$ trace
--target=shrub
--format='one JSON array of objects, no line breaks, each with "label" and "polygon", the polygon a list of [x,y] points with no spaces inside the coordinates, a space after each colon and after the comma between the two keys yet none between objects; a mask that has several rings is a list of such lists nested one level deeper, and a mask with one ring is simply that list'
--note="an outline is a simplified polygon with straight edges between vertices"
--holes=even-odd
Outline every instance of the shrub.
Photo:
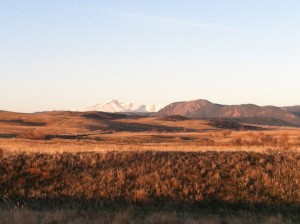
[{"label": "shrub", "polygon": [[47,135],[45,132],[39,129],[33,129],[28,131],[27,131],[21,134],[19,137],[32,140],[45,140]]}]

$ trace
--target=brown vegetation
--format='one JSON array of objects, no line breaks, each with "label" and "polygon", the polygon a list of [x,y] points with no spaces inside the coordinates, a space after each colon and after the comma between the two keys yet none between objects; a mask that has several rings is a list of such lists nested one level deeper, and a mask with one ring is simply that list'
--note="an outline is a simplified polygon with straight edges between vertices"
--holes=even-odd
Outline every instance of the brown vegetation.
[{"label": "brown vegetation", "polygon": [[62,198],[85,199],[95,199],[107,202],[125,201],[129,203],[154,203],[158,201],[171,201],[181,203],[198,203],[214,201],[223,202],[257,204],[300,203],[300,155],[296,153],[272,153],[266,154],[242,152],[205,152],[201,153],[193,152],[186,153],[180,152],[147,152],[118,152],[96,153],[30,154],[23,153],[19,154],[3,153],[0,162],[0,193],[20,203],[29,199]]},{"label": "brown vegetation", "polygon": [[251,132],[246,138],[236,137],[231,140],[231,144],[233,145],[237,145],[256,146],[267,146],[274,147],[278,146],[283,147],[288,147],[292,145],[299,144],[297,140],[293,142],[290,142],[289,135],[286,133],[279,135],[266,134],[263,132],[253,133]]},{"label": "brown vegetation", "polygon": [[288,214],[283,215],[275,212],[271,213],[264,210],[243,211],[243,210],[223,210],[211,211],[206,208],[186,210],[171,211],[167,209],[146,209],[143,207],[136,206],[123,209],[121,208],[117,210],[104,210],[100,208],[95,209],[72,209],[68,208],[44,210],[15,209],[11,210],[5,209],[0,210],[0,218],[2,224],[34,224],[47,223],[82,224],[125,224],[129,223],[144,224],[197,224],[247,224],[287,224],[298,223]]},{"label": "brown vegetation", "polygon": [[[0,112],[0,137],[3,141],[10,138],[16,140],[15,138],[27,140],[40,141],[58,139],[79,140],[84,140],[88,151],[91,145],[95,148],[95,143],[92,141],[97,141],[97,147],[102,148],[109,148],[118,145],[127,146],[130,148],[142,148],[150,145],[158,150],[167,148],[172,149],[179,147],[190,150],[196,150],[200,147],[205,147],[209,146],[218,147],[223,147],[232,150],[233,147],[245,146],[250,148],[257,147],[285,148],[294,149],[300,146],[300,130],[297,128],[261,126],[252,126],[225,120],[197,120],[189,119],[179,116],[172,116],[163,118],[147,117],[132,117],[123,115],[95,112],[82,113],[68,112],[52,112],[32,114],[23,114],[4,112]],[[73,147],[72,143],[67,142]]]},{"label": "brown vegetation", "polygon": [[[0,199],[0,219],[4,223],[17,223],[25,216],[30,214],[34,223],[74,223],[75,218],[90,223],[113,223],[144,223],[201,223],[204,219],[208,223],[243,223],[247,219],[251,223],[299,223],[299,215],[294,211],[300,208],[300,156],[299,152],[300,142],[300,133],[299,128],[259,126],[252,126],[224,121],[194,120],[176,116],[161,119],[150,117],[132,117],[102,113],[51,112],[32,115],[2,112],[2,118],[0,113]],[[46,213],[56,218],[48,220],[41,217]],[[84,209],[83,218],[73,215]],[[262,208],[273,211],[267,214],[260,213]],[[69,219],[64,219],[61,215],[55,216],[63,212]],[[12,212],[6,208],[16,208],[18,212]],[[229,212],[242,209],[241,214]],[[127,211],[128,206],[133,210]]]},{"label": "brown vegetation", "polygon": [[[290,223],[297,223],[300,218],[295,211],[300,205],[300,154],[291,152],[279,153],[275,152],[265,153],[243,152],[155,152],[151,151],[139,152],[76,153],[58,153],[54,154],[22,153],[15,154],[2,151],[0,163],[0,187],[2,206],[20,208],[24,207],[30,209],[18,215],[31,214],[33,220],[42,220],[38,214],[46,211],[29,211],[40,207],[59,209],[53,215],[62,212],[74,218],[73,214],[78,205],[91,208],[95,214],[85,219],[92,223],[98,223],[100,219],[107,224],[111,220],[127,221],[134,220],[152,220],[148,223],[159,223],[163,220],[167,223],[190,223],[183,220],[205,220],[209,223],[221,223],[226,220],[230,223],[234,216],[237,223],[244,223],[241,217],[249,215],[257,223],[268,223],[263,221],[269,215],[260,213],[252,216],[260,210],[274,206],[275,210],[270,214],[270,220],[274,219],[281,223],[288,219]],[[128,206],[140,207],[143,211],[151,209],[141,217],[134,215],[136,213],[121,213],[122,209]],[[93,209],[100,206],[104,211],[112,206],[117,206],[113,213],[109,212],[99,213]],[[177,214],[168,215],[168,211],[174,211],[175,208],[189,213],[184,216]],[[7,220],[12,214],[1,209],[0,217]],[[218,213],[210,212],[204,209],[219,208]],[[241,210],[241,214],[229,214],[236,209]],[[223,217],[219,213],[223,208],[227,211]],[[257,209],[243,211],[243,207],[250,207]],[[289,216],[282,217],[277,215],[278,211]],[[55,220],[63,220],[61,216]],[[156,211],[165,211],[160,214]]]}]

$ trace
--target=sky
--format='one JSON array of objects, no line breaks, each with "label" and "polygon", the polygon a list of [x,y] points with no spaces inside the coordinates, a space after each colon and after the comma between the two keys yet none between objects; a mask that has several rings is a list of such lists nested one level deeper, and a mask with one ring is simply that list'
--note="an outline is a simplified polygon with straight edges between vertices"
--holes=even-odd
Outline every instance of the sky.
[{"label": "sky", "polygon": [[137,103],[166,105],[173,102],[198,99],[206,99],[214,103],[227,104],[235,104],[252,103],[260,105],[274,105],[279,106],[300,105],[300,0],[239,0],[163,0],[29,0],[0,0],[0,110],[27,112],[78,109],[115,99]]}]

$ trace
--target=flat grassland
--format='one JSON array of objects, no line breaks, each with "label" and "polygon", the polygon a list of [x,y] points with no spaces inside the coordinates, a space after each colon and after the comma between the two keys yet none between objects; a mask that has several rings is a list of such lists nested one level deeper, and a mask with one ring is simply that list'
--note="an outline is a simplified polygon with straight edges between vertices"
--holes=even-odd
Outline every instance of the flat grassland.
[{"label": "flat grassland", "polygon": [[63,112],[52,112],[32,114],[20,114],[0,111],[0,215],[1,223],[299,223],[300,195],[300,129],[295,127],[260,126],[217,120],[192,120],[181,117],[143,117],[91,112],[87,113]]}]

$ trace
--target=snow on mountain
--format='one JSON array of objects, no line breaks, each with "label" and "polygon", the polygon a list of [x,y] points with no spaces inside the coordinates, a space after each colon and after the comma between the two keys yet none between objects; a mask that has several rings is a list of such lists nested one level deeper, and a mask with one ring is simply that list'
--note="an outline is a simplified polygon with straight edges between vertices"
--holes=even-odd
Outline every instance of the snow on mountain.
[{"label": "snow on mountain", "polygon": [[137,113],[150,112],[156,112],[163,108],[163,106],[159,105],[153,105],[135,104],[117,100],[112,100],[108,102],[103,104],[98,104],[87,108],[83,111],[98,111],[114,113],[117,112],[133,112]]}]

